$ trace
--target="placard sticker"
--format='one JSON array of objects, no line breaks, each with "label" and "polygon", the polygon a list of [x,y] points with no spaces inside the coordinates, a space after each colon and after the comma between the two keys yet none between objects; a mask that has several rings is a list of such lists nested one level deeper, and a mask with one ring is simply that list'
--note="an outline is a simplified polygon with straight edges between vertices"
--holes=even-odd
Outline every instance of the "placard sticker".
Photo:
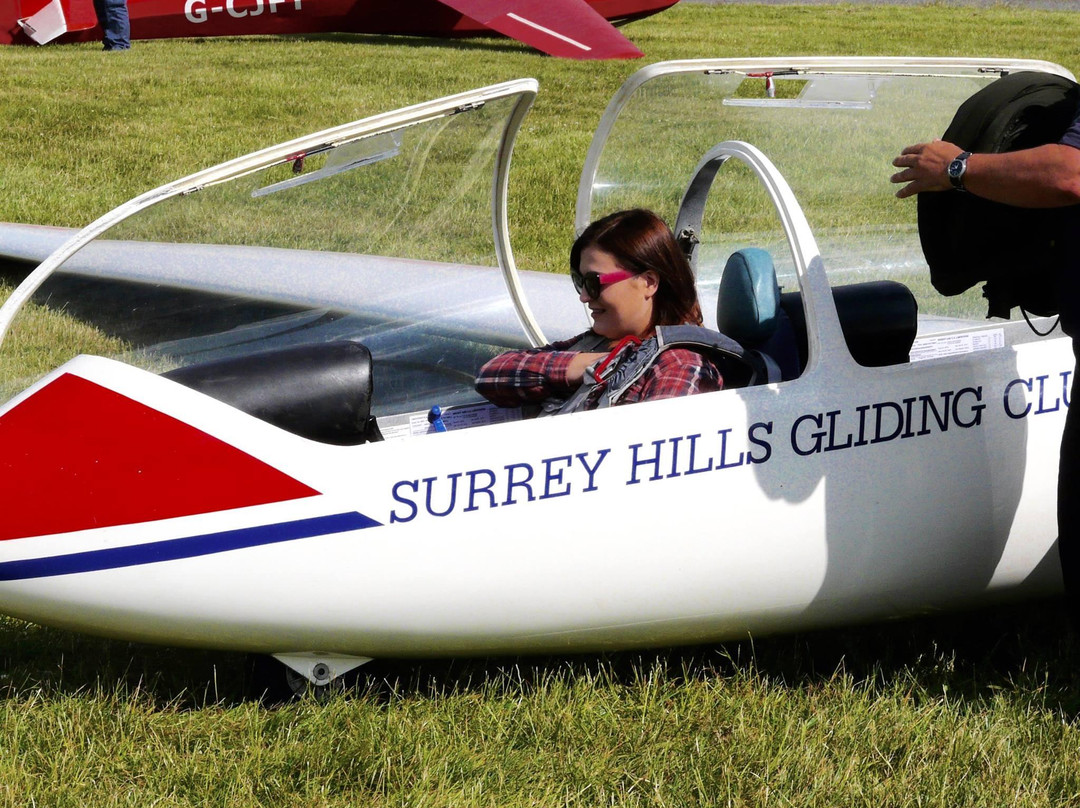
[{"label": "placard sticker", "polygon": [[1003,348],[1005,344],[1004,329],[1000,328],[968,333],[934,335],[916,339],[910,353],[910,362],[919,361],[975,352]]}]

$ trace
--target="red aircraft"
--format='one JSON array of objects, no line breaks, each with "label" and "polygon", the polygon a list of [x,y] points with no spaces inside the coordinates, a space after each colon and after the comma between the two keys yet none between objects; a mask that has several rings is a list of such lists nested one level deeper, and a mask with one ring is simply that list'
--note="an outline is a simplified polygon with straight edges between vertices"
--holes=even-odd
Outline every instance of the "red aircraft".
[{"label": "red aircraft", "polygon": [[[128,0],[132,39],[310,33],[354,33],[458,37],[501,33],[554,56],[582,59],[633,58],[644,55],[614,28],[611,22],[620,23],[644,17],[674,5],[679,0]],[[101,37],[92,0],[0,0],[0,44],[23,44],[92,41]]]}]

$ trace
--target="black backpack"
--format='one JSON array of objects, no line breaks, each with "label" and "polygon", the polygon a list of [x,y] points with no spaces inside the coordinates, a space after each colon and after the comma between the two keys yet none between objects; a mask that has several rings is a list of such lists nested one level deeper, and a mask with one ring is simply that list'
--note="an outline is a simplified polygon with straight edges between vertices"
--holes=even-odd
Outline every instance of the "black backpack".
[{"label": "black backpack", "polygon": [[[989,316],[1007,318],[1013,306],[1037,315],[1053,315],[1059,311],[1056,292],[1058,270],[1063,260],[1061,235],[1066,228],[1080,227],[1080,206],[1052,209],[1031,209],[1014,207],[958,191],[918,194],[918,224],[921,242],[933,286],[943,295],[956,295],[983,281]],[[1020,72],[1006,75],[977,92],[961,105],[942,138],[970,152],[994,153],[1016,151],[1059,141],[1076,118],[1080,104],[1080,85],[1063,77],[1039,72]]]}]

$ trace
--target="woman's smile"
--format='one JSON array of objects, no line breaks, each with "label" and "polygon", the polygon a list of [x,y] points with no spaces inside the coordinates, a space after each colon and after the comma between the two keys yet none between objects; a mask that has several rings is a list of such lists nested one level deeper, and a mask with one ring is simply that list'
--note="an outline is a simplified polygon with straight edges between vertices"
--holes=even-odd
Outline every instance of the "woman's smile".
[{"label": "woman's smile", "polygon": [[[653,272],[647,271],[602,287],[595,300],[582,290],[580,298],[588,307],[594,323],[593,330],[599,335],[616,340],[628,335],[645,336],[652,330],[652,299],[656,289],[656,278]],[[604,275],[622,270],[613,255],[595,246],[588,246],[581,253],[580,269],[583,275],[589,273]]]}]

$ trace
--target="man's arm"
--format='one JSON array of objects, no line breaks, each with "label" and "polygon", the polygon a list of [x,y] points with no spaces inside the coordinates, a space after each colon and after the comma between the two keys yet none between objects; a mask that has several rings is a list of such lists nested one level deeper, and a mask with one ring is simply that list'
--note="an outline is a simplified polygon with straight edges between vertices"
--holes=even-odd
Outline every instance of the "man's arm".
[{"label": "man's arm", "polygon": [[[1080,203],[1080,149],[1064,144],[1049,144],[1021,151],[995,154],[971,154],[963,178],[964,186],[969,192],[991,200],[1020,207],[1037,208],[1058,207]],[[952,187],[946,172],[948,165],[962,150],[954,144],[939,140],[906,147],[892,164],[902,170],[890,176],[893,183],[908,183],[895,194],[899,199],[923,192],[948,190]]]}]

